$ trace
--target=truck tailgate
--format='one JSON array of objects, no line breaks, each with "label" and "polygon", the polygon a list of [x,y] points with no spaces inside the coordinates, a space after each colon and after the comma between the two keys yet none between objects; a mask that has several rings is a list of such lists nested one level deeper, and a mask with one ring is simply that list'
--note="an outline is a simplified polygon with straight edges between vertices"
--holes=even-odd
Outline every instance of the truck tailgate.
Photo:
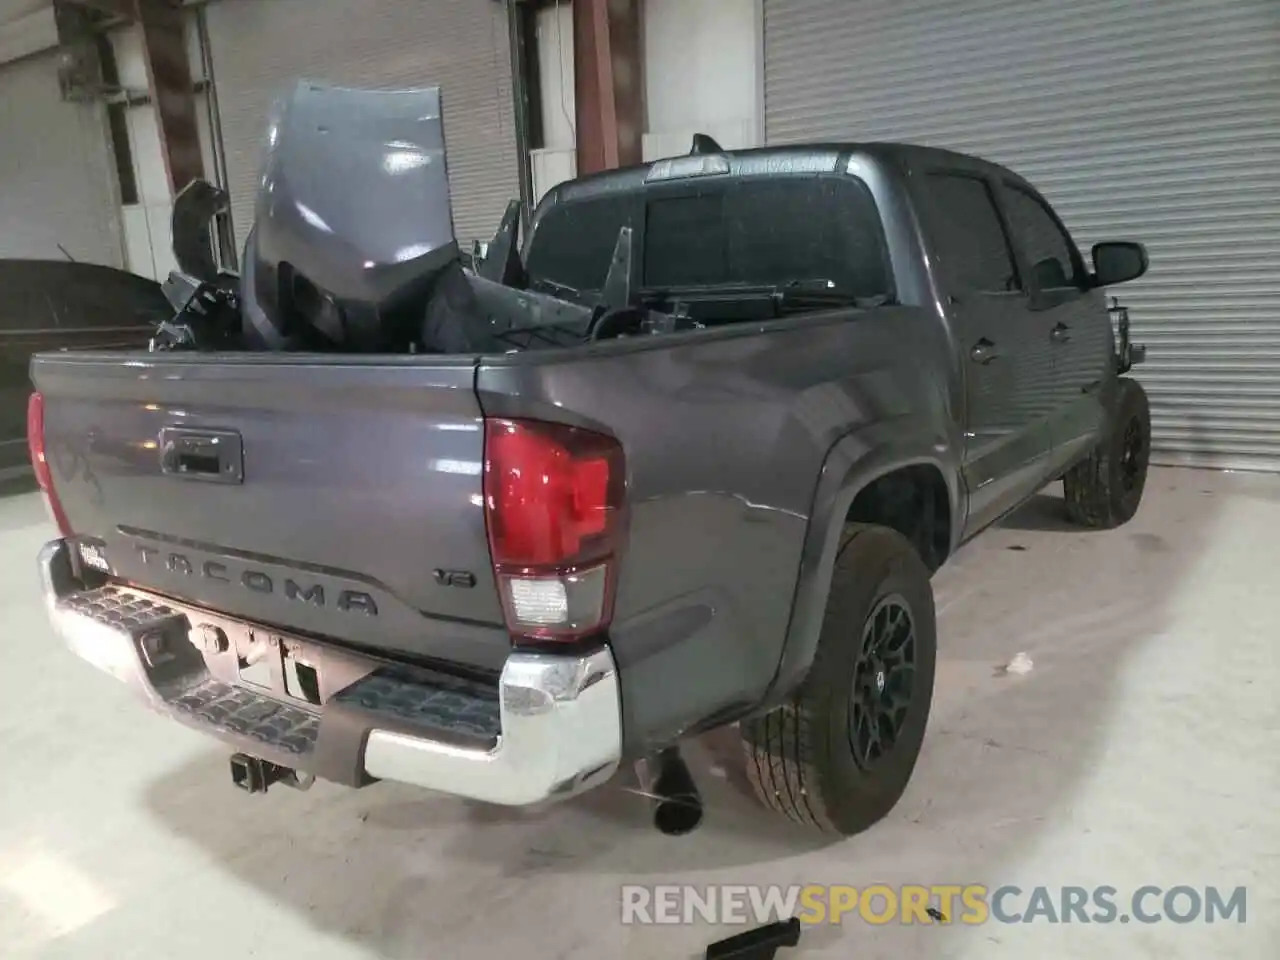
[{"label": "truck tailgate", "polygon": [[510,650],[489,557],[482,497],[484,431],[471,358],[330,358],[311,355],[133,355],[46,354],[33,360],[32,377],[45,402],[45,439],[54,488],[75,535],[101,539],[113,573],[122,580],[245,620],[386,652],[497,670]]}]

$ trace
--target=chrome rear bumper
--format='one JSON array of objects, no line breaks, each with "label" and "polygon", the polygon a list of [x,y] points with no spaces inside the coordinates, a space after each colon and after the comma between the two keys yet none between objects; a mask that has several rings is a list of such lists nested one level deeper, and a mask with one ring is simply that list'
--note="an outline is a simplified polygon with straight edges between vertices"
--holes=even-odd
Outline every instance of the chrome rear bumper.
[{"label": "chrome rear bumper", "polygon": [[507,660],[496,688],[427,670],[367,660],[355,681],[319,705],[271,695],[210,671],[205,654],[186,638],[200,612],[144,591],[110,585],[92,589],[76,578],[78,566],[70,542],[56,539],[41,550],[39,561],[45,603],[55,631],[75,654],[129,686],[154,710],[220,739],[237,750],[301,772],[355,787],[385,779],[496,804],[525,805],[574,794],[608,780],[618,766],[622,745],[619,683],[615,663],[607,645],[579,657],[513,652]]}]

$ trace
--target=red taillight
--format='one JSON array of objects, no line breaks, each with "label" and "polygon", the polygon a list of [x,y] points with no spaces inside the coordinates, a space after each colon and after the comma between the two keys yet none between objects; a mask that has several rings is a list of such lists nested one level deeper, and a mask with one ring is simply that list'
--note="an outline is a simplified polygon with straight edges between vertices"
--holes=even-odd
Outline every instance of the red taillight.
[{"label": "red taillight", "polygon": [[29,399],[27,413],[27,432],[30,457],[36,480],[45,497],[47,507],[62,537],[71,537],[71,528],[54,488],[50,468],[46,457],[44,422],[44,398],[38,391],[32,393]]},{"label": "red taillight", "polygon": [[621,446],[611,437],[577,428],[534,421],[488,420],[486,424],[485,505],[491,553],[510,631],[517,637],[537,639],[573,639],[603,629],[611,619],[616,562],[622,539],[625,484],[625,463]]}]

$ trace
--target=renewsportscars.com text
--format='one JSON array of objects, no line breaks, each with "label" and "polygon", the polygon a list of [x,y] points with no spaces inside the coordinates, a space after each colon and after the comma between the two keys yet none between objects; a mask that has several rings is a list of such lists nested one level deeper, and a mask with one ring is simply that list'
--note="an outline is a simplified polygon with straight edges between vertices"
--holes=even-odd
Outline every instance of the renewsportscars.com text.
[{"label": "renewsportscars.com text", "polygon": [[807,925],[858,922],[874,925],[959,923],[964,924],[1144,924],[1245,923],[1247,919],[1247,891],[1245,887],[1141,886],[1127,893],[1110,886],[1033,887],[936,884],[856,887],[841,885],[749,886],[626,885],[622,889],[622,923],[627,924],[763,924],[795,916]]}]

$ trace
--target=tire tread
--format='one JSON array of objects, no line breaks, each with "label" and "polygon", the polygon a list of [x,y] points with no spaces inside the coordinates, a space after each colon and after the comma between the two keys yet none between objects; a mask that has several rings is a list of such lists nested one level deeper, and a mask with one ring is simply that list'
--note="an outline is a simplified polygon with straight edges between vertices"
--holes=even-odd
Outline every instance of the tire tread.
[{"label": "tire tread", "polygon": [[[820,641],[807,678],[787,701],[766,714],[743,721],[740,727],[747,776],[761,804],[795,822],[828,833],[847,833],[840,827],[840,816],[828,803],[836,799],[825,796],[819,753],[826,745],[827,719],[832,697],[847,695],[830,687],[826,679],[832,675],[833,658],[841,652],[830,643]],[[861,611],[848,609],[851,598],[834,588],[838,580],[833,575],[833,590],[825,611],[821,636],[828,637],[848,624],[851,617],[861,618]],[[861,536],[886,535],[900,541],[898,533],[868,524],[847,524],[838,549],[836,565],[837,576],[850,545]],[[925,577],[928,571],[914,554]]]},{"label": "tire tread", "polygon": [[1117,479],[1113,458],[1118,454],[1117,438],[1123,436],[1122,424],[1135,414],[1143,419],[1148,456],[1151,437],[1149,403],[1141,384],[1130,378],[1120,378],[1114,414],[1108,426],[1108,435],[1084,460],[1073,467],[1063,476],[1064,501],[1068,519],[1079,526],[1096,529],[1110,529],[1126,523],[1137,509],[1136,504],[1132,512],[1127,509],[1116,487]]}]

